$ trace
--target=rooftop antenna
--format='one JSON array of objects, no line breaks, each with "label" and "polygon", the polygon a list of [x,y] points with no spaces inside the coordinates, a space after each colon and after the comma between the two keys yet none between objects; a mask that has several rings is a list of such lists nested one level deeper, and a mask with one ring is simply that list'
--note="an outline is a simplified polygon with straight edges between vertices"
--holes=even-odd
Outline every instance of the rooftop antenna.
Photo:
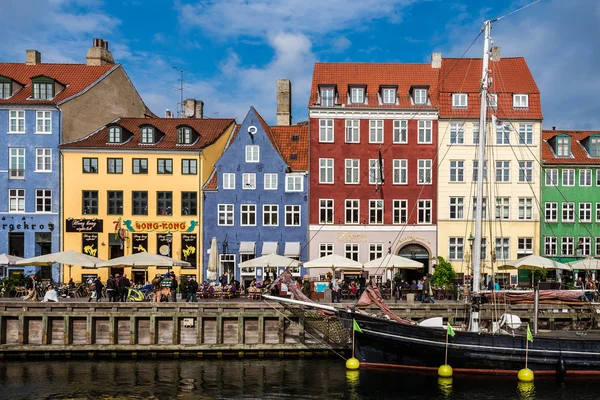
[{"label": "rooftop antenna", "polygon": [[188,70],[174,66],[172,68],[179,72],[180,73],[179,84],[180,82],[179,88],[175,88],[176,91],[177,89],[180,93],[180,101],[177,105],[177,115],[180,119],[184,117],[184,90],[189,86],[184,86],[184,72],[187,72]]}]

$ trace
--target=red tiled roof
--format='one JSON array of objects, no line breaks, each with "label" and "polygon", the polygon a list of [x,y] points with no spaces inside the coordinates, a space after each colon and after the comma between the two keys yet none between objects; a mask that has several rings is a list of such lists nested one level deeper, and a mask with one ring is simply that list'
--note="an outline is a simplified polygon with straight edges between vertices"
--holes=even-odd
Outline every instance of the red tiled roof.
[{"label": "red tiled roof", "polygon": [[209,178],[205,184],[203,188],[203,190],[214,191],[216,191],[218,185],[216,169],[213,169],[213,170]]},{"label": "red tiled roof", "polygon": [[[159,149],[176,149],[180,150],[193,149],[201,149],[215,142],[236,120],[227,118],[216,119],[180,118],[120,118],[104,126],[95,132],[81,139],[66,143],[59,147],[64,148],[103,148],[148,150]],[[164,135],[156,144],[140,144],[140,127],[144,125],[150,125],[154,127]],[[177,127],[182,125],[189,126],[201,137],[190,145],[177,145]],[[108,126],[121,126],[132,134],[131,138],[122,143],[108,143]]]},{"label": "red tiled roof", "polygon": [[[308,171],[308,151],[309,147],[308,128],[308,123],[300,123],[300,124],[288,126],[271,126],[270,128],[272,135],[276,142],[280,153],[284,160],[293,171]],[[295,140],[297,135],[297,140]]]},{"label": "red tiled roof", "polygon": [[[412,86],[429,86],[429,94],[432,105],[424,107],[427,108],[438,108],[437,90],[439,69],[432,68],[430,64],[371,63],[315,63],[312,83],[311,94],[309,100],[309,107],[318,103],[318,93],[320,85],[336,85],[338,93],[338,103],[343,104],[347,107],[384,108],[424,108],[422,105],[413,105],[410,99],[409,92]],[[391,86],[398,86],[399,105],[378,105],[377,94],[382,86]],[[347,104],[348,88],[352,85],[362,86],[366,84],[366,92],[368,96],[368,105],[355,105]]]},{"label": "red tiled roof", "polygon": [[[542,147],[542,158],[545,164],[600,164],[600,158],[594,158],[589,156],[581,141],[595,134],[600,136],[600,131],[575,131],[553,130],[543,130],[542,133],[543,142]],[[561,134],[568,134],[571,138],[571,157],[557,157],[548,141]]]},{"label": "red tiled roof", "polygon": [[[89,66],[85,64],[43,64],[29,65],[22,63],[0,63],[0,76],[4,76],[12,79],[25,86],[11,97],[7,99],[0,99],[0,104],[56,104],[66,99],[83,91],[95,82],[113,68],[121,66],[118,64],[110,64],[99,66]],[[32,95],[32,83],[31,79],[40,76],[46,76],[54,79],[67,87],[50,100],[28,100]]]},{"label": "red tiled roof", "polygon": [[[496,93],[498,98],[497,117],[502,118],[529,119],[542,119],[541,103],[539,90],[524,58],[518,57],[514,58],[503,58],[498,61],[490,62],[492,82],[489,93]],[[477,118],[480,113],[480,105],[479,96],[482,68],[482,59],[476,58],[444,58],[442,62],[442,68],[439,76],[440,82],[439,87],[440,117],[467,118]],[[452,93],[468,93],[468,109],[452,108]],[[529,94],[529,107],[525,109],[513,109],[512,94]]]}]

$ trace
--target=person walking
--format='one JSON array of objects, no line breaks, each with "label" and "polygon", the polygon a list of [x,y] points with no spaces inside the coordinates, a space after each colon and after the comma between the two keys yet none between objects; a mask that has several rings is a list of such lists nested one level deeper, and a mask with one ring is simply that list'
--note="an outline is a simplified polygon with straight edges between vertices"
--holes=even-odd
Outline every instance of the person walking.
[{"label": "person walking", "polygon": [[435,304],[435,302],[433,298],[433,294],[432,290],[431,283],[427,276],[423,276],[423,291],[422,302],[420,303],[424,304],[424,303],[427,298],[430,300],[431,304]]},{"label": "person walking", "polygon": [[173,271],[170,272],[171,280],[171,289],[170,287],[171,301],[173,302],[177,302],[176,294],[178,286],[178,283],[175,275]]},{"label": "person walking", "polygon": [[102,282],[100,277],[97,277],[94,284],[95,285],[96,299],[97,302],[101,302],[102,294],[102,290],[104,286]]},{"label": "person walking", "polygon": [[331,284],[332,292],[332,302],[335,303],[336,297],[339,304],[340,303],[341,295],[339,282],[336,276],[332,280]]},{"label": "person walking", "polygon": [[115,282],[115,281],[112,275],[109,275],[109,276],[106,283],[106,289],[108,297],[108,301],[111,302],[116,302],[117,300],[117,288]]},{"label": "person walking", "polygon": [[123,274],[123,275],[119,281],[118,286],[119,287],[120,299],[121,302],[126,302],[127,300],[129,289],[131,285],[131,284],[126,274]]},{"label": "person walking", "polygon": [[187,291],[186,302],[192,301],[193,302],[197,302],[197,298],[198,284],[194,277],[192,277],[194,276],[190,277],[187,283]]},{"label": "person walking", "polygon": [[156,274],[155,278],[152,280],[153,292],[153,297],[152,302],[160,302],[161,292],[160,294],[161,288],[161,283],[162,279],[160,275],[161,274]]}]

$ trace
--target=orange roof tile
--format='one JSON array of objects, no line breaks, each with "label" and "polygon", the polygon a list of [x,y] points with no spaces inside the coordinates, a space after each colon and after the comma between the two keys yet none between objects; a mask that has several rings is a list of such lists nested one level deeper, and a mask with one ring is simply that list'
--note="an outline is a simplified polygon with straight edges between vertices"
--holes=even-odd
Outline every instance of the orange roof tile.
[{"label": "orange roof tile", "polygon": [[[588,153],[581,142],[593,135],[600,135],[600,131],[575,131],[553,130],[543,130],[542,133],[543,142],[542,147],[542,159],[545,164],[600,164],[600,158],[590,157]],[[571,138],[571,157],[557,157],[548,141],[561,134],[568,134]]]},{"label": "orange roof tile", "polygon": [[213,169],[212,173],[203,187],[203,190],[208,191],[216,191],[218,187],[218,183],[216,169]]},{"label": "orange roof tile", "polygon": [[[157,149],[176,149],[180,150],[191,149],[201,149],[213,143],[236,121],[227,118],[213,119],[183,118],[120,118],[81,139],[66,143],[59,147],[64,148],[95,148],[134,149],[147,151]],[[144,125],[150,125],[154,127],[164,135],[156,144],[140,144],[140,127]],[[177,128],[183,125],[188,126],[201,136],[190,145],[177,145]],[[108,126],[121,126],[132,134],[131,138],[122,143],[108,143]]]},{"label": "orange roof tile", "polygon": [[[120,64],[110,64],[99,66],[89,66],[85,64],[41,64],[29,65],[22,63],[0,63],[0,76],[4,76],[16,81],[24,87],[8,99],[0,99],[0,104],[57,104],[64,100],[85,90],[107,73],[113,68],[119,68]],[[52,99],[48,100],[39,100],[29,99],[32,95],[32,83],[31,79],[38,76],[46,76],[54,79],[66,87]]]},{"label": "orange roof tile", "polygon": [[309,147],[308,128],[308,122],[298,124],[289,126],[270,126],[273,138],[277,144],[278,149],[284,160],[293,171],[308,171],[308,151]]},{"label": "orange roof tile", "polygon": [[[315,63],[312,83],[311,94],[309,100],[309,107],[318,104],[318,93],[320,85],[337,85],[338,97],[338,104],[343,104],[347,107],[388,108],[438,108],[437,90],[439,69],[432,68],[430,64],[371,63]],[[368,98],[368,105],[357,105],[347,104],[348,88],[352,85],[365,85]],[[379,105],[377,94],[382,86],[391,86],[398,86],[399,105]],[[412,86],[429,86],[429,93],[431,105],[425,106],[412,104],[409,93]]]},{"label": "orange roof tile", "polygon": [[[517,57],[515,58],[503,58],[498,61],[490,62],[490,66],[492,81],[490,88],[490,93],[496,93],[498,98],[497,116],[501,118],[530,119],[542,119],[541,103],[539,90],[524,58]],[[444,58],[442,62],[442,68],[439,76],[440,82],[439,87],[440,117],[467,118],[477,118],[480,113],[480,103],[479,96],[482,68],[482,59],[476,58]],[[529,94],[529,107],[525,109],[513,109],[512,94]],[[468,108],[452,108],[452,93],[468,93]]]}]

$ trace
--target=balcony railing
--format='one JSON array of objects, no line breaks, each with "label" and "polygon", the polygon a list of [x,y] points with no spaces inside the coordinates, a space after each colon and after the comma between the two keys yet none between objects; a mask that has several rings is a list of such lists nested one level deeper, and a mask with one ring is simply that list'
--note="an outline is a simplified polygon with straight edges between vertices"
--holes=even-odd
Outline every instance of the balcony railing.
[{"label": "balcony railing", "polygon": [[15,169],[11,168],[10,170],[9,168],[9,179],[24,179],[25,177],[25,169]]}]

